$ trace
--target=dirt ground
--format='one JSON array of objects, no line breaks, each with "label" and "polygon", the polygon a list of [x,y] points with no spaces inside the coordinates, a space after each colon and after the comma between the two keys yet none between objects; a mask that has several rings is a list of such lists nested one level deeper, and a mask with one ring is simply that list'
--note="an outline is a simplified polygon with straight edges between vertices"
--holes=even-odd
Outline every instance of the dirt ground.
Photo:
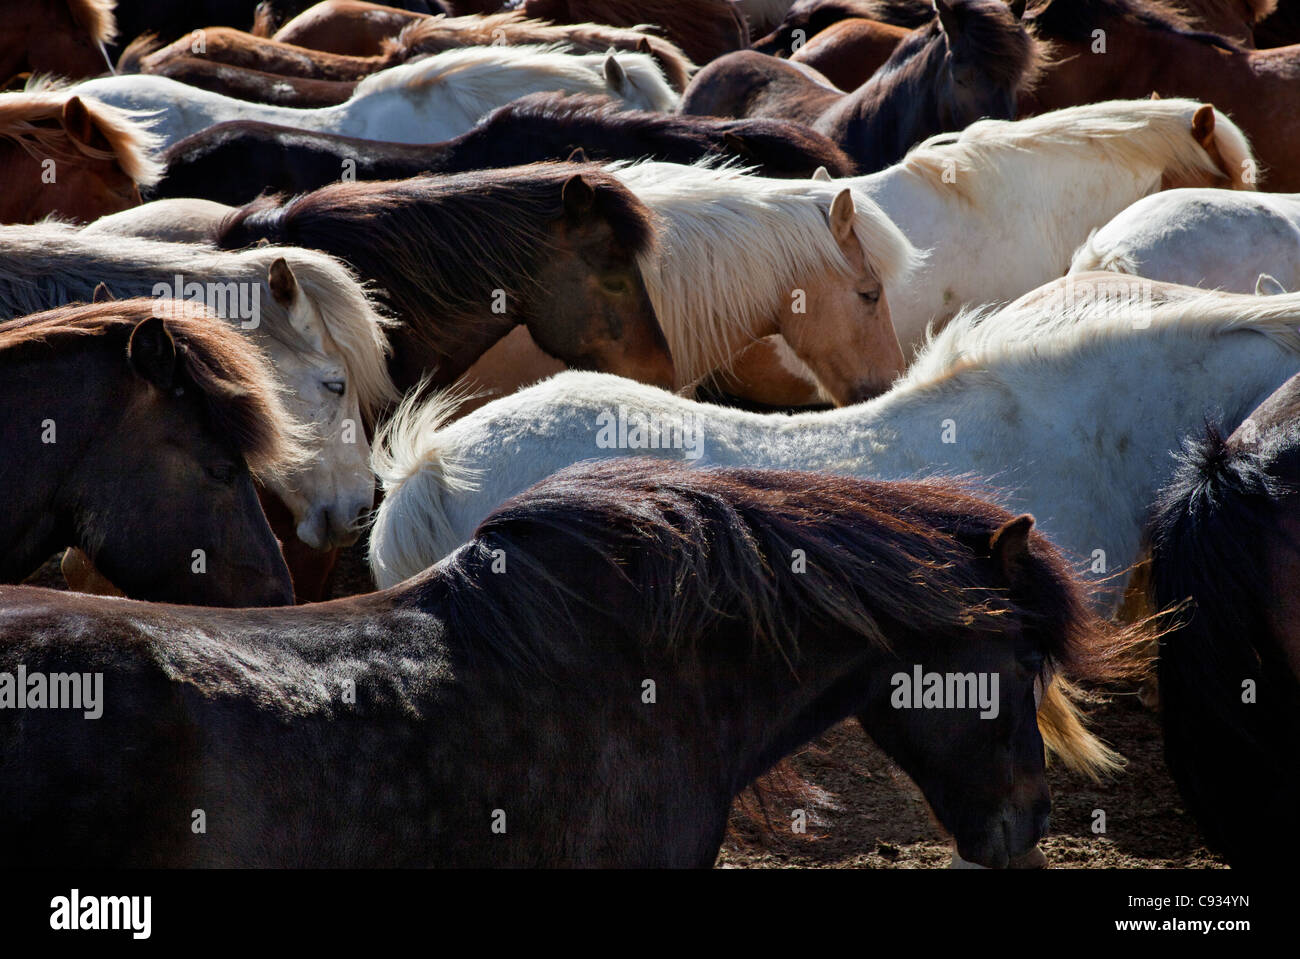
[{"label": "dirt ground", "polygon": [[[804,834],[792,830],[789,802],[778,794],[769,797],[765,824],[751,792],[743,795],[732,814],[731,827],[716,864],[722,868],[945,868],[951,860],[951,844],[932,816],[919,790],[867,737],[853,720],[836,727],[791,759],[796,774],[820,791]],[[1129,760],[1125,771],[1110,782],[1095,783],[1055,765],[1048,769],[1053,801],[1050,833],[1040,845],[1051,868],[1225,868],[1224,863],[1205,849],[1195,823],[1185,811],[1164,763],[1159,719],[1131,693],[1117,693],[1089,709],[1094,731]],[[344,552],[334,578],[335,597],[373,590],[361,545]],[[36,585],[64,588],[55,559],[27,582]],[[1093,834],[1093,810],[1105,811],[1106,833]]]}]

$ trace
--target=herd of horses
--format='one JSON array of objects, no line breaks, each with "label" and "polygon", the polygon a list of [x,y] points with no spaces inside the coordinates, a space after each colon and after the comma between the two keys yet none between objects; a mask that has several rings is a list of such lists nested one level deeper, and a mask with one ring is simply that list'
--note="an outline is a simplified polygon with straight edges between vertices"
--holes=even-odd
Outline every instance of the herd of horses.
[{"label": "herd of horses", "polygon": [[[1050,817],[1047,757],[1094,777],[1121,776],[1124,758],[1090,731],[1081,693],[1145,688],[1158,702],[1169,768],[1208,845],[1239,866],[1300,851],[1300,292],[1300,92],[1300,2],[1289,0],[488,0],[195,0],[32,0],[0,26],[0,497],[0,842],[22,861],[93,866],[712,866],[735,798],[828,728],[850,717],[911,777],[954,842],[954,864],[1039,866]],[[989,679],[993,702],[906,702],[895,686],[914,671],[955,689]],[[378,592],[343,588],[340,558],[365,561]],[[69,706],[84,677],[102,677],[102,714]]]}]

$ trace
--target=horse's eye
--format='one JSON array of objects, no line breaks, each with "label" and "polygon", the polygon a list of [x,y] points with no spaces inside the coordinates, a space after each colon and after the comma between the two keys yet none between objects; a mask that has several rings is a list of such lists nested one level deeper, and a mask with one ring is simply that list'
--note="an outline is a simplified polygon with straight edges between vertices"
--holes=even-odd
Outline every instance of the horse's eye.
[{"label": "horse's eye", "polygon": [[630,285],[626,279],[619,277],[610,277],[601,279],[601,286],[607,292],[612,294],[621,295],[628,293],[630,289]]},{"label": "horse's eye", "polygon": [[208,475],[215,481],[224,485],[233,485],[238,473],[237,468],[230,463],[207,468]]},{"label": "horse's eye", "polygon": [[879,301],[880,294],[880,290],[874,290],[870,291],[866,291],[859,294],[866,302],[875,303]]},{"label": "horse's eye", "polygon": [[322,384],[329,392],[342,396],[345,392],[346,385],[344,381],[326,381]]}]

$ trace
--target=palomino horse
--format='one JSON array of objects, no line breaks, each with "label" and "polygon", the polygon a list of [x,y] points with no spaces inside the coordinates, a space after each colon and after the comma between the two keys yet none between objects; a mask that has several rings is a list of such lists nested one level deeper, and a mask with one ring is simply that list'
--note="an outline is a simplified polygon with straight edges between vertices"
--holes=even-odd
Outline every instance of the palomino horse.
[{"label": "palomino horse", "polygon": [[122,110],[63,92],[0,93],[0,181],[7,185],[0,195],[0,223],[32,223],[52,214],[84,222],[140,204],[140,188],[155,185],[164,169],[152,154],[161,141]]},{"label": "palomino horse", "polygon": [[403,321],[393,332],[392,377],[400,390],[407,391],[426,378],[434,385],[450,384],[511,328],[523,324],[545,352],[579,368],[605,370],[669,386],[673,383],[672,359],[638,269],[638,260],[654,247],[655,225],[647,208],[612,175],[591,164],[554,163],[452,176],[335,184],[287,201],[266,197],[231,214],[221,231],[219,245],[238,249],[265,240],[322,250],[344,260],[381,290],[380,299]]},{"label": "palomino horse", "polygon": [[[26,588],[1,588],[0,667],[12,673],[103,674],[95,723],[70,708],[0,712],[0,843],[16,859],[95,867],[711,866],[720,850],[733,797],[777,762],[843,718],[854,714],[923,792],[964,858],[998,868],[1031,849],[1046,830],[1050,805],[1035,699],[1052,670],[1104,677],[1129,642],[1089,611],[1068,566],[1033,524],[941,481],[891,484],[787,471],[693,469],[635,458],[565,470],[501,508],[454,557],[393,590],[310,607],[258,612],[164,607]],[[919,709],[898,701],[895,677],[922,670],[988,684],[945,709]],[[220,809],[201,837],[173,827],[198,806]],[[1070,731],[1078,752],[1100,745],[1075,721]],[[806,570],[787,572],[791,548],[806,558]],[[646,708],[648,687],[658,689],[658,705]]]},{"label": "palomino horse", "polygon": [[528,17],[569,24],[593,22],[630,28],[644,23],[656,27],[695,63],[703,65],[724,54],[749,47],[748,29],[742,14],[732,0],[524,0],[520,8]]},{"label": "palomino horse", "polygon": [[259,478],[293,512],[296,536],[316,550],[350,543],[358,538],[358,525],[372,507],[374,483],[368,467],[365,426],[397,395],[386,374],[384,322],[357,281],[338,263],[311,250],[266,248],[235,254],[189,243],[161,243],[49,224],[0,228],[0,316],[11,317],[93,297],[97,283],[116,296],[172,296],[202,303],[269,353],[289,412],[311,427],[309,462],[292,472],[263,471]]},{"label": "palomino horse", "polygon": [[[1293,119],[1300,111],[1300,86],[1293,81],[1300,69],[1300,45],[1268,50],[1247,50],[1215,35],[1200,33],[1168,7],[1149,0],[1051,0],[1026,14],[1025,22],[1039,38],[1050,42],[1058,55],[1025,105],[1048,110],[1107,99],[1148,96],[1153,90],[1163,96],[1188,97],[1210,102],[1239,125],[1249,136],[1260,164],[1244,171],[1268,189],[1283,192],[1300,190],[1300,169],[1293,160],[1299,148]],[[1094,31],[1103,31],[1105,47],[1097,47]]]},{"label": "palomino horse", "polygon": [[590,160],[654,159],[687,165],[707,157],[731,157],[763,176],[807,179],[822,165],[837,177],[855,173],[853,161],[828,139],[796,123],[777,120],[726,120],[627,110],[607,97],[542,93],[522,97],[488,115],[466,134],[441,144],[420,145],[380,143],[242,121],[218,125],[173,145],[163,156],[168,171],[149,193],[158,198],[202,198],[239,206],[266,191],[289,194],[308,192],[338,181],[345,170],[358,180],[401,179],[422,174],[457,173],[571,158],[576,148]]},{"label": "palomino horse", "polygon": [[1186,447],[1179,470],[1161,498],[1152,522],[1151,598],[1157,608],[1181,607],[1161,639],[1158,671],[1167,764],[1210,846],[1226,854],[1233,865],[1256,866],[1292,859],[1300,850],[1300,831],[1295,814],[1300,779],[1300,634],[1297,630],[1300,524],[1296,503],[1300,482],[1300,379],[1293,377],[1224,439],[1218,431]]},{"label": "palomino horse", "polygon": [[123,72],[161,73],[169,63],[181,59],[197,59],[285,76],[320,80],[357,81],[374,73],[422,57],[462,47],[497,45],[518,46],[562,46],[568,50],[595,54],[613,50],[645,53],[654,57],[669,84],[679,92],[685,89],[694,66],[679,49],[667,40],[643,31],[592,24],[558,25],[525,18],[518,10],[493,15],[458,18],[426,17],[409,24],[396,36],[383,42],[381,53],[371,56],[357,57],[340,55],[255,36],[230,28],[215,27],[204,30],[204,48],[196,52],[190,36],[152,51],[147,40],[130,46],[118,65]]},{"label": "palomino horse", "polygon": [[[842,406],[883,392],[906,365],[889,315],[888,292],[922,260],[906,238],[874,204],[839,186],[813,181],[766,180],[727,169],[659,163],[648,163],[610,168],[665,224],[659,245],[640,256],[640,270],[675,359],[677,388],[684,388],[722,368],[757,337],[780,334],[830,400]],[[483,356],[462,381],[466,393],[508,393],[562,369],[516,333]]]},{"label": "palomino horse", "polygon": [[18,74],[42,73],[74,78],[93,76],[113,70],[104,46],[111,42],[116,32],[114,17],[115,0],[25,0],[21,3],[6,5],[4,22],[0,26],[0,83]]},{"label": "palomino horse", "polygon": [[1042,52],[1001,0],[936,0],[938,16],[903,42],[878,74],[851,94],[837,89],[812,69],[751,51],[726,55],[698,72],[682,100],[681,112],[701,115],[781,117],[801,121],[831,138],[857,160],[865,174],[897,162],[910,147],[932,135],[962,129],[979,118],[1013,119],[1018,98],[1031,86],[1041,67]]},{"label": "palomino horse", "polygon": [[1159,193],[1136,202],[1092,234],[1072,260],[1070,273],[1101,269],[1194,286],[1244,292],[1255,290],[1260,272],[1273,276],[1286,290],[1300,289],[1300,194],[1240,193],[1217,190],[1183,189]]},{"label": "palomino horse", "polygon": [[486,113],[530,92],[557,91],[604,94],[620,98],[631,108],[674,111],[679,98],[665,82],[652,58],[640,53],[570,55],[536,47],[501,47],[461,48],[377,73],[361,81],[350,99],[336,106],[302,110],[254,103],[200,90],[164,77],[144,75],[115,76],[83,82],[68,89],[123,108],[159,112],[154,129],[168,145],[217,123],[232,120],[252,120],[367,139],[422,143],[454,138],[469,129]]},{"label": "palomino horse", "polygon": [[0,488],[6,505],[0,525],[0,582],[19,582],[61,548],[77,545],[128,595],[149,600],[239,606],[288,604],[294,599],[289,574],[259,504],[250,475],[290,470],[301,462],[300,427],[282,407],[269,365],[256,349],[226,325],[172,301],[138,299],[61,308],[0,324],[0,383],[6,415],[0,419]]}]

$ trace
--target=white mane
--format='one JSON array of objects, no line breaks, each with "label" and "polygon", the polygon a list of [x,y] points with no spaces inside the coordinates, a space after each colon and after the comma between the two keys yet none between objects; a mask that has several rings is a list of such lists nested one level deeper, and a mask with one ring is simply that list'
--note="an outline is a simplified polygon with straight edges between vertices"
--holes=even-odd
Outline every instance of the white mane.
[{"label": "white mane", "polygon": [[[746,175],[742,169],[705,163],[688,166],[662,162],[614,163],[608,168],[657,214],[663,224],[658,249],[641,256],[641,272],[683,381],[690,382],[728,363],[728,333],[749,330],[756,321],[788,308],[792,290],[799,286],[802,278],[831,266],[847,274],[850,268],[828,227],[833,198],[847,186],[824,181],[770,179]],[[922,256],[874,201],[854,191],[855,229],[869,268],[887,289],[919,264]]]},{"label": "white mane", "polygon": [[[636,99],[648,109],[675,113],[681,98],[669,87],[653,57],[644,53],[622,52],[577,54],[564,44],[541,45],[462,47],[389,68],[360,80],[348,103],[396,89],[414,90],[443,83],[464,114],[479,117],[502,105],[503,87],[516,97],[531,93],[559,90],[572,93],[604,94],[623,99]],[[607,56],[614,56],[640,97],[631,98],[628,91],[614,90],[606,80],[604,66]]]}]

